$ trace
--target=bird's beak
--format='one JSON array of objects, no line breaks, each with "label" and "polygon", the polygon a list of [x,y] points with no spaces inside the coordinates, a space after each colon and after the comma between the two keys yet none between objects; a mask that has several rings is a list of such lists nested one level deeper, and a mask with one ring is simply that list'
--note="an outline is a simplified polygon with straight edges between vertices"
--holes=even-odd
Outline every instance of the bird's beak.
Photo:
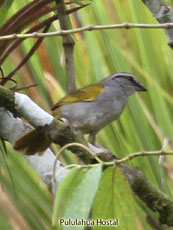
[{"label": "bird's beak", "polygon": [[147,91],[147,90],[142,84],[138,83],[137,83],[135,87],[136,91]]}]

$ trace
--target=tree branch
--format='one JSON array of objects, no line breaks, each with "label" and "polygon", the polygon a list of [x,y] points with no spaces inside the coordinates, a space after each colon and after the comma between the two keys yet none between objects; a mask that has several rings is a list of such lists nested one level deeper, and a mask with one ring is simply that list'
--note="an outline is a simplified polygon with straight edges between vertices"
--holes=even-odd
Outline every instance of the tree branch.
[{"label": "tree branch", "polygon": [[[64,49],[65,61],[66,67],[67,81],[68,79],[67,84],[68,92],[71,92],[75,90],[76,89],[75,80],[75,76],[74,61],[73,57],[74,47],[75,43],[74,40],[70,34],[65,34],[67,35],[63,36],[62,42]],[[59,18],[60,26],[62,30],[69,30],[70,27],[69,24],[66,14],[66,12],[64,0],[55,0],[57,6]]]},{"label": "tree branch", "polygon": [[25,39],[28,38],[50,37],[57,36],[63,36],[76,33],[88,31],[104,30],[115,29],[130,29],[134,28],[149,29],[172,29],[173,27],[173,23],[154,24],[145,24],[127,23],[124,23],[120,24],[102,25],[89,25],[73,29],[64,30],[60,30],[55,32],[41,33],[36,32],[32,33],[24,34],[14,34],[2,36],[0,36],[0,41],[3,40],[11,40],[23,38]]}]

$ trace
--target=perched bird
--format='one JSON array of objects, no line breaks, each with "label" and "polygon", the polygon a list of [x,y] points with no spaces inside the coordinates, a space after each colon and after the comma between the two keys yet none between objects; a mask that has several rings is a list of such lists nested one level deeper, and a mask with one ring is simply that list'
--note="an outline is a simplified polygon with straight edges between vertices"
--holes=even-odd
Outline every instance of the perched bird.
[{"label": "perched bird", "polygon": [[[102,80],[97,83],[86,86],[80,89],[74,91],[68,94],[59,101],[52,109],[54,117],[59,118],[65,118],[69,123],[72,128],[79,134],[89,134],[89,142],[95,143],[95,138],[97,133],[104,127],[110,123],[118,118],[121,114],[127,102],[128,97],[132,94],[137,91],[147,91],[145,87],[141,84],[135,76],[129,73],[120,72],[112,75]],[[19,138],[14,145],[14,149],[22,152],[28,155],[32,155],[38,152],[42,152],[50,145],[51,141],[45,142],[44,137],[40,135],[38,129],[33,129],[28,133]]]}]

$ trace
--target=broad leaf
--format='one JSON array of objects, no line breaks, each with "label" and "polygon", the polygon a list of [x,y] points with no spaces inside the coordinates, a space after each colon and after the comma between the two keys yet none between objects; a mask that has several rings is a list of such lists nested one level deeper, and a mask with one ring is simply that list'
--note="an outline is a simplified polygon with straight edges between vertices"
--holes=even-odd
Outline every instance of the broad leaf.
[{"label": "broad leaf", "polygon": [[123,229],[129,230],[133,230],[137,229],[136,224],[136,216],[134,210],[134,202],[132,193],[128,183],[121,171],[118,167],[114,167],[106,169],[102,176],[101,180],[100,185],[97,192],[93,207],[92,217],[95,221],[95,225],[93,228],[94,230],[96,229],[100,230],[104,225],[104,230],[116,229],[118,224],[118,229],[125,230]]},{"label": "broad leaf", "polygon": [[[85,174],[81,182],[75,187],[72,195],[68,202],[67,201],[67,206],[64,213],[64,219],[72,219],[72,220],[76,219],[80,221],[81,220],[87,220],[94,199],[98,186],[101,174],[101,165],[92,168]],[[65,226],[63,230],[74,229],[74,227],[69,226]],[[82,226],[78,226],[78,228],[76,228],[82,230],[86,227],[84,225]]]},{"label": "broad leaf", "polygon": [[52,220],[52,224],[55,225],[58,219],[58,217],[60,213],[67,201],[69,196],[70,196],[71,192],[73,188],[73,186],[76,186],[81,179],[82,175],[83,177],[84,171],[79,167],[74,167],[76,168],[72,169],[61,183],[58,189],[56,196],[54,207]]},{"label": "broad leaf", "polygon": [[[89,215],[96,192],[98,187],[101,174],[101,165],[97,165],[99,166],[95,166],[88,170],[84,169],[78,169],[80,168],[73,169],[71,173],[70,172],[60,186],[59,191],[57,192],[55,205],[54,212],[53,224],[55,224],[57,220],[58,222],[58,217],[62,220],[72,220],[72,221],[76,219],[79,221],[83,219],[83,220],[87,220]],[[65,230],[74,228],[74,226],[66,225],[62,224],[60,229],[65,229]],[[83,224],[82,226],[78,226],[78,229],[82,230],[86,227]],[[60,219],[59,222],[60,224]]]}]

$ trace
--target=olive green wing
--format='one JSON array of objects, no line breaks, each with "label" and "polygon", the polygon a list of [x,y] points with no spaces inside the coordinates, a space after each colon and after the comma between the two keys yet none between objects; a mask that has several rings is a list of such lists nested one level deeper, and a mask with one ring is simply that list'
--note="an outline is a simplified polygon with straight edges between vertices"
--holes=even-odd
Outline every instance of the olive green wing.
[{"label": "olive green wing", "polygon": [[87,102],[95,100],[103,91],[104,89],[104,85],[98,84],[94,84],[87,86],[80,89],[74,91],[70,93],[64,97],[57,103],[56,102],[55,106],[51,109],[54,110],[59,107],[66,104],[77,102]]}]

